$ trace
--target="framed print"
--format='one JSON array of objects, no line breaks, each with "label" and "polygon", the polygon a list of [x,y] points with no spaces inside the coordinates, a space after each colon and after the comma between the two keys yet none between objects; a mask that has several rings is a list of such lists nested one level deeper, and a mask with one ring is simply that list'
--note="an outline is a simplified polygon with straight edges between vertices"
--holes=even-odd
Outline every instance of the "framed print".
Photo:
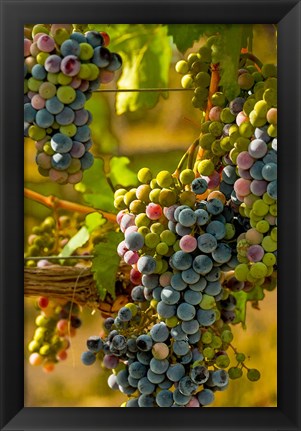
[{"label": "framed print", "polygon": [[[300,1],[227,2],[127,1],[70,1],[58,2],[2,1],[2,59],[1,90],[2,138],[1,291],[1,430],[45,429],[162,430],[172,427],[178,430],[258,429],[299,430],[300,382],[298,368],[300,361],[299,228],[300,212],[299,143],[300,133]],[[146,418],[140,407],[161,408]],[[173,407],[198,408],[177,412]]]}]

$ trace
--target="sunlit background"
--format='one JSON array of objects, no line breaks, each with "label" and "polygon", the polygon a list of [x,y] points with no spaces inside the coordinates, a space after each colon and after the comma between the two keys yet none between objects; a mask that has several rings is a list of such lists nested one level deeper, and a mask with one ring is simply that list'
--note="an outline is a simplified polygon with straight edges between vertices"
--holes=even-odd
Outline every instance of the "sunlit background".
[{"label": "sunlit background", "polygon": [[[163,169],[174,170],[182,154],[200,133],[199,113],[191,104],[191,94],[187,92],[170,92],[166,100],[161,98],[156,107],[147,111],[143,111],[117,116],[115,112],[115,93],[94,93],[87,106],[93,115],[92,131],[94,144],[92,151],[95,156],[115,154],[128,156],[131,161],[130,167],[137,172],[140,167],[148,166],[155,173]],[[121,393],[110,390],[106,381],[110,372],[101,368],[100,363],[91,367],[81,365],[80,356],[85,349],[87,337],[100,333],[102,321],[98,313],[92,314],[90,309],[84,309],[82,313],[83,324],[72,341],[67,360],[58,364],[53,373],[45,374],[40,367],[32,367],[28,363],[27,345],[34,332],[34,322],[37,312],[34,307],[35,299],[25,298],[25,331],[24,335],[25,351],[25,385],[24,404],[28,407],[46,406],[53,407],[118,407],[127,397]],[[244,377],[235,381],[231,381],[228,390],[216,393],[216,400],[210,407],[276,407],[277,400],[277,293],[268,291],[264,300],[260,302],[260,310],[254,309],[248,303],[246,331],[239,325],[233,328],[234,338],[233,345],[249,357],[245,363],[261,371],[261,379],[253,384]],[[25,143],[25,186],[46,195],[53,195],[76,202],[82,202],[82,196],[74,190],[72,185],[59,186],[40,176],[35,163],[35,147],[33,142],[28,139]],[[274,27],[270,25],[255,25],[254,54],[264,62],[276,62],[276,48]],[[24,218],[26,239],[32,227],[40,223],[47,215],[51,215],[51,210],[39,204],[26,199]],[[175,63],[183,57],[174,46],[170,73],[169,88],[180,88],[180,77],[174,70]],[[204,41],[200,40],[186,55],[202,45]],[[114,82],[105,88],[116,88]]]}]

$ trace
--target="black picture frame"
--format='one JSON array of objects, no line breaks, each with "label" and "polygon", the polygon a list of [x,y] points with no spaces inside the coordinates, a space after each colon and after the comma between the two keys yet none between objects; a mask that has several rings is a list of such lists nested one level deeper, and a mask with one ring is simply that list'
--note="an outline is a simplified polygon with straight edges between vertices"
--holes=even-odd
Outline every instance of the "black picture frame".
[{"label": "black picture frame", "polygon": [[[43,1],[1,0],[1,7],[1,147],[0,168],[1,180],[1,288],[0,293],[1,347],[1,430],[112,430],[186,430],[276,430],[291,431],[300,429],[300,303],[300,187],[300,122],[301,118],[300,101],[301,54],[300,33],[300,1],[262,0],[160,1],[96,1],[86,0]],[[180,410],[164,409],[155,410],[152,414],[141,409],[83,408],[23,408],[24,391],[23,362],[24,353],[23,336],[24,328],[23,291],[23,190],[22,81],[23,68],[22,61],[22,35],[24,23],[57,22],[71,22],[160,23],[278,23],[279,91],[279,155],[280,159],[279,174],[280,201],[279,210],[280,229],[279,244],[278,303],[278,408],[216,408]]]}]

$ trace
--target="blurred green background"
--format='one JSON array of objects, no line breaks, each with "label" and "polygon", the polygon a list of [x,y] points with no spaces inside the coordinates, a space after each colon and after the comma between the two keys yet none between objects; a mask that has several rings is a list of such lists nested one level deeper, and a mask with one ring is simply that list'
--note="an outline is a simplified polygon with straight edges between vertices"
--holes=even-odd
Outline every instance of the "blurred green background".
[{"label": "blurred green background", "polygon": [[[92,134],[94,143],[92,150],[95,156],[107,158],[112,154],[129,156],[130,168],[137,172],[141,167],[148,166],[155,173],[163,169],[174,170],[182,154],[200,133],[199,112],[191,106],[191,92],[169,92],[167,100],[160,97],[159,102],[153,109],[125,113],[117,116],[115,109],[115,93],[100,93],[94,93],[88,104],[88,109],[93,113]],[[25,383],[24,406],[29,407],[45,406],[58,407],[117,407],[127,398],[123,395],[110,390],[105,382],[110,372],[102,370],[100,363],[91,367],[86,367],[80,363],[81,352],[85,350],[85,343],[88,336],[98,334],[101,329],[101,319],[98,313],[92,314],[88,309],[84,309],[82,315],[83,325],[78,331],[68,352],[68,359],[57,365],[53,373],[45,374],[40,367],[33,367],[28,364],[27,344],[34,332],[34,320],[37,312],[34,308],[35,300],[26,298],[25,303],[24,341],[25,345]],[[248,303],[247,330],[243,330],[240,326],[234,327],[234,345],[250,357],[245,363],[259,369],[262,377],[258,383],[249,382],[246,377],[231,382],[228,391],[216,392],[216,400],[212,407],[277,407],[277,293],[268,291],[265,298],[260,304],[260,310],[256,310]],[[31,140],[26,139],[24,149],[25,186],[46,195],[54,195],[71,201],[83,203],[82,195],[76,191],[72,185],[57,185],[40,176],[35,163],[35,146]],[[253,53],[264,62],[276,62],[277,52],[274,26],[261,24],[254,27]],[[51,215],[51,210],[37,203],[25,199],[24,212],[25,242],[32,227],[42,221],[47,215]],[[168,81],[168,87],[180,88],[180,77],[174,70],[175,63],[184,56],[172,44],[172,56]],[[201,40],[185,53],[185,57],[203,44],[205,40]],[[116,88],[117,74],[116,80],[103,88]]]}]

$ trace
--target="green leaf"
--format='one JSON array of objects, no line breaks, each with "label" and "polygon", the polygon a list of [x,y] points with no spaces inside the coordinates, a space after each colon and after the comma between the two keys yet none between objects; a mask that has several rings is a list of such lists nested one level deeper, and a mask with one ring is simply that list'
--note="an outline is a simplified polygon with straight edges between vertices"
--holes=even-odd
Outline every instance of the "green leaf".
[{"label": "green leaf", "polygon": [[64,247],[60,254],[58,255],[61,257],[66,257],[71,256],[74,251],[81,247],[88,241],[90,236],[89,231],[86,226],[83,226],[68,242]]},{"label": "green leaf", "polygon": [[118,146],[118,139],[114,134],[111,127],[111,113],[109,108],[108,103],[103,94],[95,92],[91,98],[87,102],[85,108],[90,111],[94,120],[92,122],[89,127],[91,128],[93,144],[93,151],[95,155],[99,154],[108,153],[112,154],[117,152]]},{"label": "green leaf", "polygon": [[115,289],[116,275],[120,262],[120,258],[117,253],[117,247],[123,238],[123,233],[111,231],[104,237],[103,242],[98,243],[95,247],[94,252],[94,257],[92,263],[92,268],[93,276],[96,282],[97,289],[101,300],[103,300],[108,292],[115,300]]},{"label": "green leaf", "polygon": [[239,63],[242,41],[242,24],[230,24],[226,26],[221,34],[221,44],[215,55],[215,62],[219,63],[219,65],[221,76],[220,84],[223,88],[226,97],[230,100],[238,96],[240,90],[237,81],[237,71],[239,67]]},{"label": "green leaf", "polygon": [[224,25],[214,24],[168,24],[168,34],[173,37],[173,41],[181,53],[185,53],[185,51],[189,48],[204,35],[208,36],[220,31],[223,26]]},{"label": "green leaf", "polygon": [[112,157],[110,160],[110,178],[114,186],[118,185],[122,185],[123,187],[134,186],[138,185],[138,181],[136,173],[129,168],[130,160],[126,157]]},{"label": "green leaf", "polygon": [[236,312],[236,317],[234,321],[233,322],[234,324],[241,323],[244,329],[246,328],[246,316],[247,302],[250,301],[258,301],[263,299],[265,295],[262,287],[260,286],[255,286],[250,292],[246,292],[242,291],[232,293],[235,297],[237,302],[236,305],[235,314]]},{"label": "green leaf", "polygon": [[85,224],[90,234],[93,230],[101,226],[106,223],[106,219],[99,213],[98,212],[94,212],[89,214],[85,217]]},{"label": "green leaf", "polygon": [[[120,54],[123,60],[122,72],[118,82],[118,88],[124,89],[157,88],[168,87],[169,68],[171,59],[171,46],[166,27],[155,25],[150,25],[134,24],[129,27],[126,34],[115,40],[114,47]],[[134,112],[143,109],[150,109],[154,107],[159,99],[160,95],[165,96],[164,92],[118,92],[116,99],[116,112],[120,115],[126,112]]]},{"label": "green leaf", "polygon": [[89,169],[84,171],[83,179],[79,184],[75,186],[76,190],[82,192],[86,202],[96,209],[100,209],[111,212],[116,212],[113,202],[114,202],[114,197],[113,192],[111,188],[108,183],[104,170],[104,164],[103,160],[99,158],[95,158],[93,166]]}]

